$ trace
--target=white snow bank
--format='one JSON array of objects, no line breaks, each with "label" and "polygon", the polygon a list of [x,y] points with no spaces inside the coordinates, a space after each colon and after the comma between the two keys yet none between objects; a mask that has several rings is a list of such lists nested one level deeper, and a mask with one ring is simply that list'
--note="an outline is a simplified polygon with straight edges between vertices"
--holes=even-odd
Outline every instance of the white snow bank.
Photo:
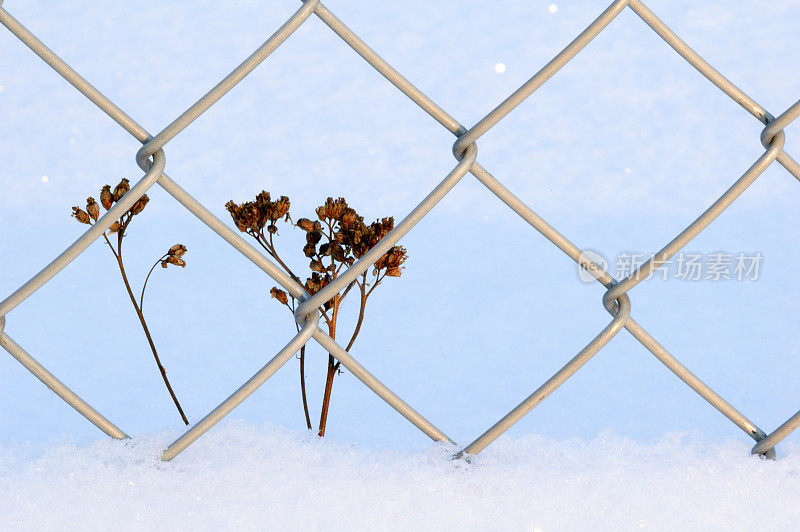
[{"label": "white snow bank", "polygon": [[606,433],[591,441],[556,441],[535,436],[522,439],[501,439],[471,464],[449,460],[451,450],[437,445],[422,453],[369,450],[270,427],[257,428],[241,423],[230,423],[211,432],[171,463],[160,463],[156,456],[175,434],[143,436],[127,442],[100,441],[81,448],[73,445],[50,446],[42,450],[17,446],[0,448],[0,529],[82,528],[215,529],[223,526],[236,528],[387,529],[644,529],[796,529],[800,523],[800,453],[790,445],[782,446],[779,460],[771,462],[749,456],[747,443],[705,444],[687,436],[670,435],[653,444],[639,443]]}]

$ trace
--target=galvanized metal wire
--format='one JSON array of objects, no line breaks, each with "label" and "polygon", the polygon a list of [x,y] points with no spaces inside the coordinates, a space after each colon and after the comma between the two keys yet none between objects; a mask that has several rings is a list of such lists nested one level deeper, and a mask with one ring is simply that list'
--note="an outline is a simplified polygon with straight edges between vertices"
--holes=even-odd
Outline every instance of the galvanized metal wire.
[{"label": "galvanized metal wire", "polygon": [[[757,442],[751,453],[774,458],[776,445],[800,426],[799,411],[769,435],[696,376],[633,319],[629,292],[682,249],[720,215],[775,161],[800,181],[800,166],[784,149],[784,128],[800,116],[800,100],[776,118],[709,64],[639,0],[615,0],[590,25],[538,72],[471,128],[464,126],[393,68],[318,0],[303,0],[302,6],[238,67],[154,137],[65,62],[1,6],[0,0],[0,23],[126,131],[143,144],[134,157],[145,174],[119,202],[48,265],[0,303],[0,345],[57,395],[109,436],[121,439],[129,436],[75,394],[30,355],[5,332],[6,316],[75,259],[153,185],[158,184],[195,216],[300,301],[294,316],[300,329],[282,349],[232,395],[184,433],[162,453],[162,460],[172,460],[260,387],[312,338],[368,387],[432,440],[453,443],[451,439],[382,383],[318,326],[319,307],[360,275],[425,217],[468,172],[518,215],[606,287],[602,303],[612,317],[609,323],[554,375],[495,424],[459,452],[457,456],[478,454],[544,400],[624,329],[694,391]],[[164,173],[167,144],[240,82],[314,14],[380,74],[456,137],[452,150],[457,162],[443,180],[375,247],[313,297],[270,260],[219,219]],[[763,124],[760,139],[765,151],[711,206],[650,259],[619,281],[593,263],[581,250],[491,175],[478,161],[477,141],[568,63],[627,7],[702,75]]]}]

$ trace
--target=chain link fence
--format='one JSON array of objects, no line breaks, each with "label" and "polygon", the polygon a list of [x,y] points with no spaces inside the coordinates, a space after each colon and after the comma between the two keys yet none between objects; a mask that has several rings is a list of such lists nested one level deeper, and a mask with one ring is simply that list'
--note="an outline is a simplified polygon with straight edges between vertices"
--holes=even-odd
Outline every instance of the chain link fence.
[{"label": "chain link fence", "polygon": [[[629,293],[637,284],[667,262],[718,217],[775,161],[800,181],[800,166],[784,149],[784,128],[800,115],[800,100],[776,118],[711,66],[639,0],[615,0],[590,25],[538,72],[471,128],[465,127],[405,78],[317,0],[304,0],[302,6],[245,61],[154,137],[79,74],[2,7],[0,0],[0,23],[143,145],[135,158],[144,175],[121,200],[45,268],[0,303],[0,345],[62,399],[109,436],[120,439],[128,436],[48,371],[5,332],[6,316],[71,262],[128,210],[151,187],[158,184],[194,215],[301,302],[294,315],[300,329],[274,357],[235,392],[169,446],[160,458],[171,461],[248,397],[312,339],[339,360],[341,364],[417,428],[435,441],[454,442],[366,369],[318,326],[318,308],[364,272],[435,207],[468,172],[475,177],[518,215],[607,288],[601,303],[611,316],[610,322],[551,378],[469,445],[462,447],[457,456],[477,454],[536,407],[624,328],[680,379],[756,442],[751,453],[774,458],[776,446],[800,425],[800,410],[768,435],[688,369],[632,318]],[[313,297],[283,271],[208,210],[165,173],[165,146],[258,66],[312,16],[317,17],[392,84],[457,138],[451,149],[457,164],[432,191],[376,246]],[[702,214],[664,247],[623,279],[616,279],[511,192],[477,161],[477,141],[568,63],[627,7],[702,75],[764,125],[760,137],[765,152]]]}]

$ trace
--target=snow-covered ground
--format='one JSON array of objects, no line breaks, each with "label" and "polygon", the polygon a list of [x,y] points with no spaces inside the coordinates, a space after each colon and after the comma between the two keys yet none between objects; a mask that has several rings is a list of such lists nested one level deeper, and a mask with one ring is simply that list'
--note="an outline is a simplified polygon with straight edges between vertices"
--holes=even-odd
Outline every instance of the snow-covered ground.
[{"label": "snow-covered ground", "polygon": [[178,460],[164,465],[153,457],[175,434],[138,437],[131,442],[103,441],[80,447],[67,444],[47,447],[36,460],[11,447],[0,448],[0,511],[5,528],[98,530],[140,528],[165,530],[266,529],[322,529],[611,530],[653,529],[670,530],[717,530],[740,529],[796,530],[800,523],[800,461],[794,445],[789,456],[774,462],[747,456],[748,447],[742,443],[699,445],[682,436],[668,435],[648,445],[607,432],[589,440],[555,440],[537,436],[502,440],[471,464],[450,459],[452,450],[438,445],[421,452],[370,450],[271,427],[258,428],[237,422],[210,434]]},{"label": "snow-covered ground", "polygon": [[[99,440],[102,435],[8,356],[0,356],[0,521],[5,525],[108,524],[121,515],[140,525],[198,524],[347,526],[351,525],[550,528],[798,527],[798,433],[779,446],[777,463],[749,458],[749,438],[678,380],[625,331],[473,465],[457,464],[348,373],[336,379],[327,442],[305,436],[295,360],[173,464],[159,465],[155,456],[181,429],[107,249],[97,243],[7,317],[6,333],[135,439],[127,444]],[[719,196],[762,152],[759,123],[685,63],[628,9],[564,69],[479,141],[479,159],[494,175],[578,246],[597,250],[612,261],[619,254],[656,252]],[[600,286],[580,282],[573,262],[506,208],[470,175],[403,241],[411,256],[401,279],[388,279],[371,300],[364,330],[352,352],[367,368],[460,444],[470,442],[557,370],[608,323]],[[166,147],[167,173],[224,221],[226,201],[248,199],[262,189],[292,197],[294,217],[306,215],[327,196],[345,196],[365,217],[403,216],[453,167],[452,136],[381,77],[313,16],[257,70]],[[699,253],[759,253],[764,257],[757,281],[648,280],[631,291],[633,316],[671,352],[764,430],[771,431],[800,408],[797,330],[800,250],[796,244],[798,182],[775,164],[686,250]],[[2,6],[154,134],[246,57],[299,6],[285,1],[56,3],[6,0]],[[0,299],[14,291],[82,232],[68,212],[103,185],[142,175],[133,161],[137,143],[4,29],[0,30]],[[176,241],[188,245],[186,270],[157,271],[148,292],[146,313],[166,368],[192,422],[200,418],[266,362],[293,334],[292,320],[267,294],[272,282],[157,187],[145,212],[130,228],[127,263],[137,286],[152,261]],[[482,117],[578,34],[607,4],[598,1],[552,2],[375,2],[330,0],[326,5],[404,75],[468,127]],[[647,4],[708,61],[776,116],[800,97],[799,3],[651,1]],[[307,365],[312,407],[318,408],[326,355],[312,347]],[[786,151],[800,158],[797,124],[786,129]],[[85,510],[94,500],[107,506],[99,515]],[[298,234],[281,234],[299,251]]]}]

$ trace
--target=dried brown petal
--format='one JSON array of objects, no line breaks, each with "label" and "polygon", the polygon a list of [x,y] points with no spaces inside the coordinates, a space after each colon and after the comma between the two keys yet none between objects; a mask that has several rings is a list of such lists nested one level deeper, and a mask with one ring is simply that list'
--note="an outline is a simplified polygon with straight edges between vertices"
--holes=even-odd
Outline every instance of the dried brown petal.
[{"label": "dried brown petal", "polygon": [[101,203],[104,209],[108,211],[111,207],[113,202],[113,197],[109,185],[106,185],[102,188],[100,197]]},{"label": "dried brown petal", "polygon": [[288,298],[286,292],[277,288],[278,287],[273,287],[270,291],[271,297],[278,300],[281,304],[288,305]]},{"label": "dried brown petal", "polygon": [[119,222],[115,222],[110,226],[109,231],[110,233],[114,233],[118,232],[121,228],[121,224],[120,226]]},{"label": "dried brown petal", "polygon": [[87,200],[87,212],[91,218],[95,221],[97,221],[99,217],[99,207],[93,197],[89,197]]},{"label": "dried brown petal", "polygon": [[400,277],[401,275],[401,269],[398,267],[389,267],[386,272],[386,276],[393,277]]},{"label": "dried brown petal", "polygon": [[122,198],[130,189],[129,181],[127,179],[123,178],[119,184],[115,188],[113,194],[113,199],[115,202]]},{"label": "dried brown petal", "polygon": [[81,223],[86,224],[91,224],[90,217],[87,213],[78,207],[72,207],[73,212],[72,215],[74,217]]}]

